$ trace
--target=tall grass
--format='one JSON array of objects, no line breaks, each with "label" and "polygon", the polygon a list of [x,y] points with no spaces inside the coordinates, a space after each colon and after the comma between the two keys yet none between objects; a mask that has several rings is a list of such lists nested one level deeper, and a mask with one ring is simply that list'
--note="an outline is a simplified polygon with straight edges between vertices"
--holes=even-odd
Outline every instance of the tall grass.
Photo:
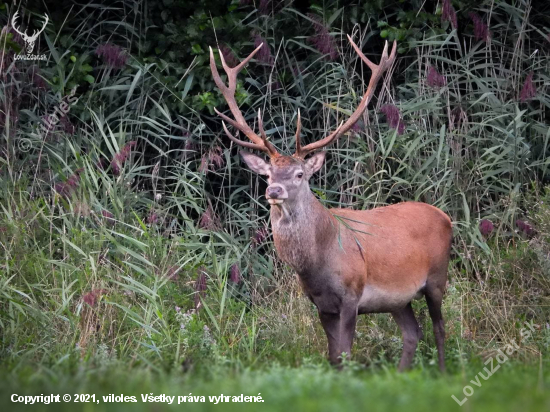
[{"label": "tall grass", "polygon": [[[41,371],[76,370],[83,365],[100,369],[122,364],[158,370],[197,370],[213,374],[222,367],[255,368],[275,361],[289,367],[321,363],[326,342],[312,305],[302,296],[290,270],[276,259],[268,232],[268,210],[261,198],[266,182],[244,170],[215,117],[189,109],[185,87],[194,67],[176,67],[132,54],[122,69],[110,67],[95,56],[95,47],[111,38],[126,46],[145,41],[145,34],[126,20],[101,20],[102,12],[91,2],[72,21],[73,32],[69,38],[49,27],[44,48],[52,58],[38,72],[48,84],[39,88],[26,63],[9,61],[14,52],[4,46],[0,97],[2,141],[0,242],[3,250],[0,283],[0,351],[4,366],[16,376],[35,364]],[[468,31],[429,35],[413,44],[414,54],[401,56],[359,126],[332,146],[326,167],[312,181],[313,189],[327,207],[370,208],[404,200],[421,200],[435,205],[452,215],[455,233],[450,281],[444,308],[448,335],[447,355],[452,373],[498,348],[500,344],[518,338],[521,323],[532,319],[540,332],[519,351],[522,360],[538,361],[550,342],[548,244],[550,216],[544,189],[548,170],[549,47],[539,44],[545,33],[529,22],[530,3],[518,2],[513,6],[502,2],[480,12],[490,17],[491,40],[477,42]],[[258,108],[262,109],[267,136],[282,150],[291,153],[297,110],[301,109],[303,129],[309,140],[318,139],[356,107],[369,74],[344,41],[343,33],[333,33],[343,51],[336,62],[326,62],[303,37],[284,39],[253,15],[245,23],[262,34],[275,52],[273,66],[251,64],[242,84],[242,109],[252,124]],[[397,328],[386,314],[360,319],[354,355],[358,361],[381,369],[396,362],[401,346]],[[79,100],[67,117],[75,129],[61,125],[46,135],[39,133],[38,124],[77,84]],[[432,335],[428,333],[414,364],[430,369],[435,359]],[[384,104],[396,105],[406,126],[402,134],[390,127],[381,110]],[[309,18],[288,7],[278,12],[284,24],[299,24]],[[522,102],[522,90],[529,71],[534,71],[535,96]],[[353,33],[359,44],[378,41],[369,28],[356,28]],[[494,231],[484,237],[477,226],[481,217],[493,221]],[[516,221],[521,217],[536,228],[536,235],[518,231]],[[178,76],[185,90],[173,90],[165,85],[167,76]],[[446,79],[439,87],[428,78],[432,66]],[[422,303],[418,303],[424,331],[432,328]],[[119,17],[128,11],[124,2],[109,11]],[[300,60],[291,51],[306,48],[309,56]],[[84,88],[81,80],[91,72],[94,80]],[[138,20],[143,9],[133,9]]]}]

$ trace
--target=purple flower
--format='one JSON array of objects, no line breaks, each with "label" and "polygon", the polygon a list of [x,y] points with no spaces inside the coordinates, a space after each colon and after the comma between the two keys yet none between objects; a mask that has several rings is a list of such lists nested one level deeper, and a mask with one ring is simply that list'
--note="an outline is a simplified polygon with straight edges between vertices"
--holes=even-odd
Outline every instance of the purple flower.
[{"label": "purple flower", "polygon": [[338,53],[334,39],[325,25],[321,21],[320,17],[312,14],[307,15],[313,20],[313,24],[315,35],[311,36],[308,40],[321,54],[325,55],[325,59],[333,61],[338,58]]},{"label": "purple flower", "polygon": [[537,91],[533,83],[533,77],[534,73],[535,72],[531,71],[526,78],[524,84],[520,93],[520,102],[524,102],[536,96]]},{"label": "purple flower", "polygon": [[199,227],[206,230],[215,231],[220,230],[221,227],[221,223],[218,217],[214,211],[211,205],[209,205],[202,215],[199,222]]},{"label": "purple flower", "polygon": [[200,267],[198,270],[199,274],[197,279],[195,282],[195,296],[194,301],[195,305],[195,309],[199,309],[201,304],[201,299],[205,294],[207,287],[207,273],[205,267]]},{"label": "purple flower", "polygon": [[476,40],[480,40],[486,42],[489,40],[490,34],[488,26],[479,15],[473,12],[469,12],[469,16],[472,20],[474,25],[474,35]]},{"label": "purple flower", "polygon": [[240,270],[237,264],[236,263],[232,265],[230,269],[230,275],[229,280],[234,283],[236,284],[240,283],[241,279],[241,275]]},{"label": "purple flower", "polygon": [[518,228],[519,232],[524,234],[529,237],[533,235],[535,232],[534,228],[527,222],[522,220],[517,219],[519,220],[516,220],[516,225]]},{"label": "purple flower", "polygon": [[435,88],[440,88],[444,86],[446,84],[446,80],[444,75],[440,74],[434,66],[429,66],[427,78],[427,83],[430,87]]},{"label": "purple flower", "polygon": [[103,289],[95,289],[82,296],[83,301],[89,305],[89,306],[94,307],[96,304],[98,300],[102,295],[107,294],[107,291]]},{"label": "purple flower", "polygon": [[158,215],[153,211],[155,210],[151,210],[147,218],[147,223],[149,224],[153,224],[157,223],[158,219]]},{"label": "purple flower", "polygon": [[176,313],[180,313],[181,309],[180,307],[176,306],[175,305],[175,309]]},{"label": "purple flower", "polygon": [[137,145],[137,141],[130,141],[121,148],[120,152],[116,153],[111,162],[111,167],[113,174],[117,176],[120,174],[122,166],[130,155],[132,149]]},{"label": "purple flower", "polygon": [[54,185],[54,190],[62,196],[66,198],[70,197],[75,191],[78,188],[80,180],[80,176],[79,176],[83,169],[77,169],[75,173],[68,177],[66,181],[58,183]]},{"label": "purple flower", "polygon": [[272,66],[274,63],[274,58],[271,52],[267,41],[256,32],[252,32],[252,36],[254,40],[254,47],[257,48],[263,43],[262,47],[255,55],[257,60],[261,63]]},{"label": "purple flower", "polygon": [[206,173],[211,170],[215,170],[221,168],[224,164],[223,151],[221,147],[215,146],[208,151],[201,159],[201,163],[199,167],[199,172]]},{"label": "purple flower", "polygon": [[123,68],[126,64],[128,56],[124,50],[120,47],[116,45],[110,43],[106,43],[98,46],[96,50],[96,55],[102,58],[103,62],[112,68],[119,69]]},{"label": "purple flower", "polygon": [[405,127],[405,122],[401,118],[399,110],[395,105],[385,104],[380,109],[381,112],[385,114],[390,128],[396,129],[399,135],[403,134]]},{"label": "purple flower", "polygon": [[482,219],[479,224],[479,229],[481,234],[486,238],[492,233],[494,229],[494,225],[493,224],[490,220],[486,219]]},{"label": "purple flower", "polygon": [[451,0],[443,0],[441,20],[441,22],[448,21],[451,23],[452,27],[456,29],[457,27],[457,18],[456,13],[451,3]]}]

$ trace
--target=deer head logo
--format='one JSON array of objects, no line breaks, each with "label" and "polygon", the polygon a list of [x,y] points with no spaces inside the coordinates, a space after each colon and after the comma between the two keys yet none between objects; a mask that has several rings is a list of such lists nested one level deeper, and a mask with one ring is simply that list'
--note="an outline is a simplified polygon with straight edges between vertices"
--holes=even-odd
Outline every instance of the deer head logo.
[{"label": "deer head logo", "polygon": [[47,13],[44,15],[45,19],[42,28],[39,30],[35,30],[31,36],[27,35],[26,31],[22,33],[16,26],[16,21],[18,17],[18,10],[13,16],[11,21],[13,29],[20,35],[21,35],[26,44],[26,49],[28,54],[31,54],[34,48],[35,43],[40,33],[42,33],[46,27],[49,20]]}]

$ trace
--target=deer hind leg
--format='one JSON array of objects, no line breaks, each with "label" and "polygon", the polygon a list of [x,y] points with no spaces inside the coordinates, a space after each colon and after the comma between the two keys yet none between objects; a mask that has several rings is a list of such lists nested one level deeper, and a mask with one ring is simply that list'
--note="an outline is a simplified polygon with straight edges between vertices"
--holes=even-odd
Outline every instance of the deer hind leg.
[{"label": "deer hind leg", "polygon": [[443,373],[445,370],[444,348],[445,334],[444,322],[441,310],[443,295],[443,289],[435,287],[427,287],[425,294],[430,316],[432,320],[435,339],[438,352],[438,358],[439,368]]},{"label": "deer hind leg", "polygon": [[407,369],[411,366],[412,360],[417,347],[418,342],[423,336],[422,331],[415,317],[411,303],[408,303],[404,308],[392,313],[395,320],[402,332],[403,338],[403,350],[398,369],[401,372]]},{"label": "deer hind leg", "polygon": [[341,309],[339,313],[328,313],[319,311],[320,319],[328,340],[329,360],[331,364],[336,365],[341,363],[341,356],[344,351],[350,357],[356,324],[357,314],[357,309],[356,305],[344,305]]}]

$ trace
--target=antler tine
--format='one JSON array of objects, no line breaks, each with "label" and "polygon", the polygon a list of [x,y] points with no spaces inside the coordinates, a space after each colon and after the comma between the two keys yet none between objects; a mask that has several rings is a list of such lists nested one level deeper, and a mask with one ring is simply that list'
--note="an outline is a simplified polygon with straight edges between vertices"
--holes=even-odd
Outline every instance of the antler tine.
[{"label": "antler tine", "polygon": [[375,64],[366,57],[348,34],[348,39],[354,49],[361,59],[371,70],[372,74],[366,91],[360,103],[357,108],[347,121],[340,123],[337,129],[323,139],[300,148],[300,150],[297,150],[294,156],[303,158],[312,151],[319,149],[330,144],[347,131],[355,124],[366,109],[374,93],[378,82],[384,73],[393,63],[395,59],[397,50],[397,43],[394,41],[391,53],[388,57],[388,45],[387,40],[383,50],[380,62],[378,65]]},{"label": "antler tine", "polygon": [[236,80],[237,75],[260,49],[264,45],[262,43],[246,58],[236,66],[232,68],[228,66],[220,49],[219,51],[220,59],[223,67],[228,77],[228,86],[223,82],[217,69],[212,48],[210,46],[210,66],[215,83],[222,93],[235,120],[232,119],[215,109],[216,113],[224,120],[247,136],[253,143],[244,142],[238,139],[230,133],[224,125],[224,129],[232,141],[244,147],[251,148],[266,152],[272,157],[278,157],[279,154],[273,145],[267,141],[263,127],[261,123],[261,137],[254,132],[246,122],[241,112],[235,99],[235,93],[237,81]]},{"label": "antler tine", "polygon": [[16,25],[16,21],[19,16],[19,10],[17,10],[12,17],[12,28],[20,35],[24,37],[26,36],[26,33],[24,33],[17,29]]},{"label": "antler tine", "polygon": [[256,144],[239,140],[229,131],[224,121],[222,121],[222,125],[227,136],[235,143],[247,148],[254,150],[263,150],[262,147]]},{"label": "antler tine", "polygon": [[300,153],[301,149],[301,140],[300,136],[301,130],[301,118],[300,109],[298,109],[297,120],[297,124],[295,137],[296,143],[296,153]]},{"label": "antler tine", "polygon": [[275,147],[267,140],[267,136],[264,129],[263,124],[263,120],[261,115],[261,111],[262,110],[258,109],[258,127],[260,131],[260,135],[262,139],[263,143],[267,149],[268,152],[271,157],[279,157],[280,155]]}]

